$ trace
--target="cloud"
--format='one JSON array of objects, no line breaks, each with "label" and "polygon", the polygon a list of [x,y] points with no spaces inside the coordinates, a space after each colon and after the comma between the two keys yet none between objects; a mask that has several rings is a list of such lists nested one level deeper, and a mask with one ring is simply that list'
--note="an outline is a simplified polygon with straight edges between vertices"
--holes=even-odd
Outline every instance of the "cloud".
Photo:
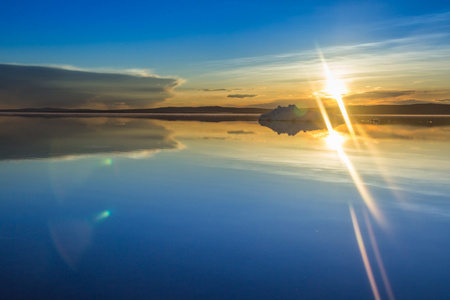
[{"label": "cloud", "polygon": [[240,91],[243,89],[241,88],[215,88],[209,89],[211,88],[207,88],[203,89],[199,89],[199,91],[210,92],[217,92],[224,91],[229,92],[236,91]]},{"label": "cloud", "polygon": [[367,92],[354,94],[347,96],[343,97],[347,100],[359,100],[364,99],[364,100],[368,99],[373,100],[388,98],[394,98],[406,95],[410,95],[415,93],[415,91],[407,90],[403,91],[399,90],[376,90],[374,91],[369,91]]},{"label": "cloud", "polygon": [[250,98],[258,96],[255,94],[231,94],[226,97],[233,98],[242,98],[240,99],[246,98]]},{"label": "cloud", "polygon": [[418,104],[431,103],[428,101],[419,100],[413,99],[410,99],[406,100],[397,100],[393,103],[396,104],[401,105]]},{"label": "cloud", "polygon": [[351,105],[352,104],[367,104],[368,101],[371,104],[398,104],[402,105],[415,104],[425,103],[442,102],[446,102],[438,100],[444,96],[449,95],[450,91],[446,90],[370,90],[372,91],[358,93],[346,96],[343,98],[347,101],[352,101]]},{"label": "cloud", "polygon": [[255,134],[255,132],[251,131],[238,130],[236,131],[228,131],[228,134]]},{"label": "cloud", "polygon": [[148,74],[136,75],[130,75],[129,71],[121,73],[82,71],[71,68],[51,67],[5,64],[0,64],[0,108],[46,107],[73,108],[142,108],[151,107],[156,104],[164,101],[171,96],[172,89],[182,83],[182,79],[170,78],[162,78]]},{"label": "cloud", "polygon": [[[297,105],[298,107],[307,108],[313,108],[317,107],[317,103],[316,99],[308,98],[296,98],[292,99],[278,99],[265,103],[261,103],[257,104],[249,105],[249,107],[268,108],[272,109],[275,108],[280,105],[281,106],[287,106],[293,104]],[[330,102],[330,98],[322,98],[322,102],[326,103]]]},{"label": "cloud", "polygon": [[220,88],[216,89],[202,89],[201,91],[211,92],[218,91],[231,91],[228,89],[223,88]]},{"label": "cloud", "polygon": [[[366,95],[363,97],[379,97],[375,99],[389,99],[384,97],[402,97],[413,98],[407,93],[418,90],[417,82],[423,82],[420,86],[420,91],[428,90],[432,91],[448,89],[450,50],[449,35],[447,30],[439,30],[435,32],[415,32],[395,38],[357,44],[349,44],[338,46],[322,47],[321,51],[334,75],[345,82],[349,90],[369,92],[375,87],[380,87],[380,90],[400,92],[400,94],[376,93]],[[259,87],[269,85],[269,89],[264,92],[264,96],[259,96],[258,100],[267,102],[275,98],[281,97],[285,98],[292,94],[304,98],[313,93],[324,89],[326,84],[320,59],[316,48],[295,53],[290,53],[216,61],[212,61],[204,64],[205,71],[201,78],[206,81],[222,82],[228,86],[239,85],[249,87]],[[433,101],[431,96],[418,97],[414,95],[414,99]],[[352,104],[369,104],[369,99],[361,99],[360,103]],[[448,91],[446,95],[434,99],[447,99]]]}]

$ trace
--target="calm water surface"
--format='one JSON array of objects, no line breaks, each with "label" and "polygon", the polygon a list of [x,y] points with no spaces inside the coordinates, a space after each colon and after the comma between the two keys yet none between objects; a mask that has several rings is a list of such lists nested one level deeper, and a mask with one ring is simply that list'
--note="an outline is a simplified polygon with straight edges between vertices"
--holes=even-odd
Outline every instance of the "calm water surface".
[{"label": "calm water surface", "polygon": [[259,124],[255,122],[207,122],[109,118],[50,118],[0,117],[0,299],[373,299],[378,294],[383,299],[450,299],[450,126],[445,124],[420,123],[358,124],[357,145],[349,138],[343,125],[334,128],[346,139],[340,147],[326,142],[327,132],[316,126],[288,124]]}]

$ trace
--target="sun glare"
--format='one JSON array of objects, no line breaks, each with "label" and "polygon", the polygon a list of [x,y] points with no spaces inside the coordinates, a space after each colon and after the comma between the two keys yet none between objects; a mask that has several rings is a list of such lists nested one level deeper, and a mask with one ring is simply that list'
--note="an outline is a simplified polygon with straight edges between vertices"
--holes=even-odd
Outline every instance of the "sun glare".
[{"label": "sun glare", "polygon": [[345,137],[341,135],[337,132],[333,130],[331,131],[330,131],[328,135],[325,139],[327,146],[332,150],[336,150],[343,146],[342,145],[345,141]]},{"label": "sun glare", "polygon": [[340,97],[343,95],[347,94],[348,91],[346,86],[343,80],[337,79],[330,76],[329,76],[327,80],[327,85],[325,91],[328,94],[335,98]]},{"label": "sun glare", "polygon": [[322,62],[322,66],[325,74],[327,84],[325,92],[335,99],[338,105],[347,127],[349,131],[351,137],[356,146],[359,146],[356,136],[344,103],[342,96],[347,93],[347,89],[343,80],[335,78],[329,68],[322,54],[319,54]]}]

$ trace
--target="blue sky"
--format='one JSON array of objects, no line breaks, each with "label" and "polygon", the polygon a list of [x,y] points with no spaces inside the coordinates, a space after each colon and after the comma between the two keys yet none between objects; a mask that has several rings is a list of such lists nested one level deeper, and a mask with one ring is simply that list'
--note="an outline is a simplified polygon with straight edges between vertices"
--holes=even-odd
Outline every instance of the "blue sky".
[{"label": "blue sky", "polygon": [[[93,3],[86,1],[7,1],[2,4],[2,17],[0,21],[0,63],[12,63],[49,66],[68,66],[96,72],[128,72],[132,69],[184,81],[167,101],[175,105],[255,105],[262,103],[305,100],[311,93],[309,85],[318,83],[319,66],[314,72],[308,69],[308,74],[274,73],[274,67],[285,67],[291,63],[301,62],[308,66],[318,45],[329,59],[336,59],[333,51],[341,47],[349,47],[343,55],[352,60],[344,62],[349,70],[359,67],[351,64],[362,55],[372,58],[388,59],[383,49],[402,56],[402,51],[411,56],[414,47],[424,55],[421,61],[425,66],[430,56],[435,57],[431,64],[441,65],[448,59],[442,53],[450,49],[450,3],[446,1],[225,1],[166,1],[162,2],[146,1],[97,1]],[[406,83],[405,74],[409,76],[408,68],[402,65],[403,73],[396,75],[399,85],[361,83],[355,86],[355,76],[346,75],[351,92],[358,93],[372,92],[370,87],[385,90],[416,90],[415,86]],[[439,101],[450,98],[441,83],[435,82],[418,90],[439,90],[440,96],[400,100]],[[415,78],[410,82],[448,78],[449,72],[423,69],[424,80]],[[258,95],[243,102],[242,98],[229,99],[227,92],[235,94],[239,91],[244,95]],[[226,89],[221,93],[201,93],[205,89]],[[360,45],[370,45],[365,53],[361,53]],[[298,83],[298,91],[292,86],[286,87],[289,82]],[[349,51],[356,48],[360,51],[354,55]],[[412,64],[419,63],[416,56]],[[235,81],[237,71],[241,76]],[[303,61],[306,54],[308,61]],[[379,62],[374,67],[379,69]]]}]

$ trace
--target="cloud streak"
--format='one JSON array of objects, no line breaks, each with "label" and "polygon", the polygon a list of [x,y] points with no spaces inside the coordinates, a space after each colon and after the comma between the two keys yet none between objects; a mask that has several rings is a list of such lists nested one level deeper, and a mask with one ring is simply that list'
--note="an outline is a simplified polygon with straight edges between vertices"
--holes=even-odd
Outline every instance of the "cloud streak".
[{"label": "cloud streak", "polygon": [[224,91],[230,91],[230,89],[220,88],[216,88],[218,89],[202,89],[201,91],[209,92]]},{"label": "cloud streak", "polygon": [[84,71],[65,68],[5,64],[0,64],[0,108],[50,107],[67,108],[98,108],[102,109],[129,108],[144,108],[153,106],[164,101],[172,95],[172,89],[182,83],[182,79],[157,77],[148,74],[136,75],[117,73]]},{"label": "cloud streak", "polygon": [[345,97],[345,99],[349,100],[362,99],[372,99],[389,98],[393,98],[402,96],[406,95],[410,95],[415,93],[415,91],[410,91],[384,90],[374,90],[376,91],[372,91],[361,93],[350,95]]},{"label": "cloud streak", "polygon": [[258,96],[255,94],[231,94],[226,97],[231,98],[241,98],[239,99],[248,98],[252,98]]}]

